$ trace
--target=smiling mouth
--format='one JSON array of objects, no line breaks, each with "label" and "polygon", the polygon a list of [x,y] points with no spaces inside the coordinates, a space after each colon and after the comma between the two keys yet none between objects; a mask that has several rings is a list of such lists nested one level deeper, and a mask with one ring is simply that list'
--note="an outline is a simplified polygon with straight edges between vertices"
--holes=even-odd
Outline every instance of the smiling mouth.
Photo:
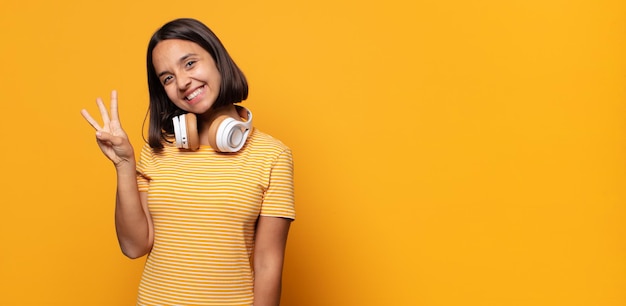
[{"label": "smiling mouth", "polygon": [[203,92],[204,92],[205,88],[205,86],[202,86],[194,91],[190,94],[185,97],[186,100],[189,101],[193,100],[196,97]]}]

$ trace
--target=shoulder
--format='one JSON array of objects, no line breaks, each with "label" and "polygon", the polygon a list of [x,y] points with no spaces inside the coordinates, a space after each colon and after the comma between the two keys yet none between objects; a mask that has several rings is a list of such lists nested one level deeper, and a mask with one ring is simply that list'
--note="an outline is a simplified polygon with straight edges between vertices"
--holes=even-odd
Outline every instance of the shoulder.
[{"label": "shoulder", "polygon": [[278,139],[255,128],[251,133],[243,153],[247,157],[258,162],[271,167],[282,160],[292,161],[292,153],[290,148]]},{"label": "shoulder", "polygon": [[278,139],[262,131],[255,127],[252,132],[249,140],[249,144],[251,149],[268,151],[269,152],[277,151],[280,152],[291,151],[290,148]]},{"label": "shoulder", "polygon": [[141,158],[152,158],[154,155],[154,150],[150,147],[148,143],[144,143],[139,154]]}]

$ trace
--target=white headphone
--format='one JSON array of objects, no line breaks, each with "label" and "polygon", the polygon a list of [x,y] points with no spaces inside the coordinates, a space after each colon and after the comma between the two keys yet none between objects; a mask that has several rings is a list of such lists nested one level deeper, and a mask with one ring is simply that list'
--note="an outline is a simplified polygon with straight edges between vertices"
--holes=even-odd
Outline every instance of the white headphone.
[{"label": "white headphone", "polygon": [[[214,150],[220,152],[237,152],[243,147],[252,128],[252,113],[247,109],[240,106],[236,106],[237,111],[242,118],[247,121],[238,120],[226,114],[218,115],[209,128],[209,143]],[[173,122],[176,146],[183,149],[197,150],[200,145],[197,129],[197,122],[195,114],[188,113],[173,117]]]}]

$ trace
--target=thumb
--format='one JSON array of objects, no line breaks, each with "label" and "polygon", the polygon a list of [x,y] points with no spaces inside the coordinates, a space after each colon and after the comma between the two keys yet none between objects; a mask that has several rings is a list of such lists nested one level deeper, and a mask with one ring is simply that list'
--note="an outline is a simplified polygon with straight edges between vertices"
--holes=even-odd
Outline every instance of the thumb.
[{"label": "thumb", "polygon": [[96,137],[99,141],[104,142],[109,142],[111,137],[111,136],[109,133],[101,131],[97,131],[96,133]]},{"label": "thumb", "polygon": [[96,137],[99,141],[103,142],[108,143],[113,146],[119,146],[123,145],[124,141],[123,137],[116,136],[109,133],[107,132],[99,131],[96,133]]}]

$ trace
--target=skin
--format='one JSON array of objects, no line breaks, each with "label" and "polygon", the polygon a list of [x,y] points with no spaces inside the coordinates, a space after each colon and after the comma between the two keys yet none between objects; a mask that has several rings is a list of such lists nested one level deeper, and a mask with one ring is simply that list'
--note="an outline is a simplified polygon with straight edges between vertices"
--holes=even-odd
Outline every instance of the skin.
[{"label": "skin", "polygon": [[[111,92],[110,115],[100,97],[96,101],[102,120],[102,126],[84,109],[80,113],[96,131],[96,140],[99,147],[106,157],[110,159],[115,166],[117,178],[117,186],[115,220],[118,240],[123,253],[130,258],[137,258],[150,253],[154,240],[154,228],[148,206],[148,197],[146,192],[139,192],[136,179],[136,162],[133,148],[119,121],[117,91]],[[213,59],[208,52],[194,42],[173,39],[159,42],[153,51],[153,65],[170,100],[181,109],[198,115],[198,130],[202,145],[208,145],[208,131],[217,111],[211,108],[220,92],[221,76]],[[254,266],[255,273],[254,294],[254,306],[279,305],[280,301],[282,272],[286,242],[291,220],[282,218],[259,216],[255,233]],[[234,117],[238,116],[234,105],[229,105],[218,111],[227,113]]]},{"label": "skin", "polygon": [[138,191],[136,176],[136,163],[133,148],[119,121],[117,97],[117,91],[112,91],[111,96],[110,116],[101,98],[96,100],[102,119],[103,125],[101,126],[90,115],[85,109],[80,112],[83,116],[96,131],[96,140],[99,147],[106,157],[112,161],[116,169],[117,183],[115,218],[117,237],[122,251],[128,258],[138,258],[148,253],[152,247],[154,239],[154,230],[147,203],[147,193]]}]

